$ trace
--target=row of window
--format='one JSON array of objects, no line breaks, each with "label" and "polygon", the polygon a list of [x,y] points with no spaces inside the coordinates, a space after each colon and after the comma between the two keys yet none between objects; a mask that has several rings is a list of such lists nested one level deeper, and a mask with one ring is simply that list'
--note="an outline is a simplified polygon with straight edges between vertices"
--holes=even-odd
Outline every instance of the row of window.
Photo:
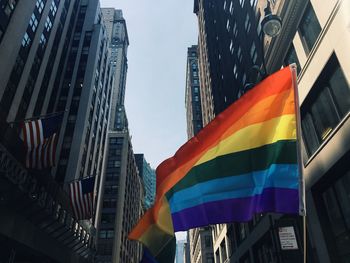
[{"label": "row of window", "polygon": [[43,9],[46,3],[46,0],[37,0],[36,5],[33,12],[29,22],[28,23],[28,27],[23,37],[21,46],[14,66],[11,73],[10,78],[5,89],[2,99],[0,103],[5,114],[8,114],[17,90],[17,87],[21,78],[23,70],[29,54],[33,39],[34,39],[38,23],[40,21]]},{"label": "row of window", "polygon": [[[332,131],[348,113],[350,109],[350,88],[335,53],[333,53],[329,59],[326,65],[317,79],[301,108],[302,126],[302,130],[306,151],[305,161],[316,152],[319,147]],[[318,21],[311,3],[309,3],[305,11],[299,26],[298,30],[306,54],[309,54],[314,46],[321,31],[321,27]],[[301,68],[293,43],[287,53],[284,62],[285,66],[295,62],[299,71]]]},{"label": "row of window", "polygon": [[332,131],[350,110],[350,87],[339,64],[339,62],[335,54],[333,53],[311,90],[304,102],[301,108],[303,136],[308,156],[311,156]]},{"label": "row of window", "polygon": [[[38,47],[36,53],[33,64],[31,68],[30,72],[20,104],[17,114],[16,119],[22,119],[24,118],[30,102],[34,88],[38,75],[47,45],[47,42],[50,36],[51,31],[55,17],[57,9],[58,0],[52,0],[51,6],[49,14],[45,22],[45,28],[40,37],[40,42]],[[33,12],[31,19],[29,23],[32,27],[33,32],[37,29],[38,22]],[[35,30],[33,30],[33,26],[35,26]]]}]

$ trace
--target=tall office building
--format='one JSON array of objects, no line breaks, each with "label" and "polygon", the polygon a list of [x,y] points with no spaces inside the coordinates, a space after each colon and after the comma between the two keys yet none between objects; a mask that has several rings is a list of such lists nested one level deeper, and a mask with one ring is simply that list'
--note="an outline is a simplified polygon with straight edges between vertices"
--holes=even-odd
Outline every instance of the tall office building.
[{"label": "tall office building", "polygon": [[188,48],[187,55],[186,83],[185,94],[186,118],[187,122],[187,135],[189,139],[199,132],[203,127],[202,115],[200,90],[199,79],[198,51],[198,45],[194,45]]},{"label": "tall office building", "polygon": [[272,68],[277,68],[282,64],[296,63],[299,67],[298,72],[299,100],[300,104],[303,141],[303,171],[306,187],[308,246],[308,253],[314,257],[307,262],[334,262],[344,263],[349,262],[350,254],[350,233],[349,229],[350,215],[349,211],[350,201],[350,172],[348,163],[350,159],[350,56],[348,49],[350,42],[350,22],[349,15],[350,5],[349,1],[286,1],[285,5],[287,9],[284,27],[281,36],[270,46],[267,61]]},{"label": "tall office building", "polygon": [[139,176],[128,130],[128,123],[124,106],[125,89],[127,68],[127,50],[129,43],[126,24],[121,10],[116,10],[112,8],[102,8],[103,18],[106,25],[109,42],[109,49],[112,55],[110,60],[114,74],[114,79],[111,81],[113,88],[111,111],[109,118],[108,134],[106,146],[106,151],[107,157],[103,167],[103,175],[102,182],[100,186],[100,197],[97,209],[97,228],[98,232],[97,253],[97,262],[140,262],[142,249],[139,243],[127,239],[128,234],[140,218],[142,211],[142,205],[143,189],[142,182]]},{"label": "tall office building", "polygon": [[255,11],[257,0],[248,1],[242,0],[238,1],[222,0],[194,0],[194,13],[198,16],[199,34],[199,68],[201,87],[201,98],[203,118],[203,124],[206,125],[218,114],[243,94],[245,85],[254,72],[249,73],[253,65],[261,65],[262,59],[260,45],[261,41],[260,37],[261,35],[260,28],[257,27],[259,17]]},{"label": "tall office building", "polygon": [[[302,152],[303,158],[303,171],[306,187],[307,221],[307,262],[347,262],[350,254],[348,223],[350,216],[348,212],[350,187],[349,182],[349,170],[346,161],[350,157],[349,128],[350,95],[349,54],[346,47],[350,41],[349,23],[349,3],[345,1],[298,1],[270,1],[273,13],[280,14],[283,23],[281,33],[278,37],[272,39],[265,36],[261,39],[264,45],[267,68],[270,73],[290,63],[296,63],[298,67],[299,100],[301,108],[301,121],[303,140]],[[249,223],[217,225],[213,228],[215,262],[301,262],[303,257],[303,248],[302,223],[301,218],[275,214],[258,215]],[[232,8],[232,12],[243,12],[243,9],[236,9],[235,4],[240,3],[244,7],[250,4],[259,20],[264,16],[262,11],[267,1],[261,1],[225,1],[222,6]],[[250,28],[261,32],[260,25]],[[249,51],[249,45],[245,53]]]},{"label": "tall office building", "polygon": [[57,182],[67,182],[88,176],[96,176],[96,186],[99,186],[102,165],[104,157],[104,148],[107,132],[108,117],[111,102],[113,71],[110,63],[106,29],[103,23],[98,0],[87,0],[80,3],[77,20],[74,29],[68,56],[60,71],[60,75],[55,80],[54,89],[57,93],[51,99],[48,106],[50,111],[50,102],[55,112],[66,111],[64,122],[61,129],[58,151],[60,152],[58,166],[55,174]]},{"label": "tall office building", "polygon": [[[245,92],[245,86],[256,75],[250,69],[255,65],[262,65],[261,36],[261,28],[257,26],[260,19],[260,13],[256,12],[257,1],[238,1],[222,0],[218,1],[210,0],[194,0],[194,12],[197,16],[199,29],[198,58],[199,64],[200,86],[203,125],[208,124],[214,117],[225,109]],[[215,257],[215,262],[225,262],[230,256],[231,230],[234,225],[217,225],[212,227],[213,250]]]},{"label": "tall office building", "polygon": [[[194,45],[189,47],[187,53],[186,85],[185,94],[186,115],[187,123],[187,134],[189,139],[196,135],[203,127],[202,118],[201,100],[200,89],[198,55],[198,45]],[[188,241],[191,262],[197,263],[200,262],[213,262],[213,246],[210,227],[205,227],[201,228],[190,229],[187,233],[189,237]]]},{"label": "tall office building", "polygon": [[[0,68],[2,72],[0,83],[0,103],[2,139],[1,143],[2,177],[2,195],[4,201],[1,214],[1,241],[4,242],[1,257],[12,262],[22,261],[29,262],[82,262],[93,255],[94,240],[90,222],[79,222],[73,219],[68,197],[61,187],[68,188],[66,183],[75,179],[94,175],[98,186],[104,154],[104,143],[106,136],[109,107],[111,96],[111,81],[112,77],[106,38],[106,30],[102,23],[99,2],[95,0],[31,0],[25,1],[7,0],[1,1],[0,22]],[[58,166],[50,170],[36,171],[26,170],[19,161],[24,152],[15,129],[11,129],[5,122],[17,121],[60,111],[64,112],[57,148]]]},{"label": "tall office building", "polygon": [[144,195],[145,193],[144,202],[144,206],[145,210],[149,209],[153,204],[155,200],[156,188],[156,175],[155,170],[151,168],[150,164],[145,160],[144,155],[145,154],[135,154],[135,158],[139,173],[139,175],[143,182],[144,188]]},{"label": "tall office building", "polygon": [[127,132],[110,131],[108,134],[108,140],[107,149],[108,157],[104,169],[104,181],[101,193],[100,215],[98,229],[98,245],[97,256],[98,262],[132,262],[136,263],[140,261],[142,255],[141,246],[138,242],[128,240],[127,236],[138,221],[141,216],[142,208],[143,186],[137,170],[129,133]]}]

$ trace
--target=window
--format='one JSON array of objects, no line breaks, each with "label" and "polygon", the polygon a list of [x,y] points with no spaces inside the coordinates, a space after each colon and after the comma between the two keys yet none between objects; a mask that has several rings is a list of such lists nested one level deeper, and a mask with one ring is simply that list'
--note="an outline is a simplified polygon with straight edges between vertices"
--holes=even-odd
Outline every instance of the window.
[{"label": "window", "polygon": [[250,4],[253,9],[255,9],[255,8],[257,4],[257,0],[250,0]]},{"label": "window", "polygon": [[104,200],[103,201],[103,208],[116,208],[117,202],[117,200],[115,199],[106,199]]},{"label": "window", "polygon": [[231,16],[233,13],[233,0],[231,0],[229,9]]},{"label": "window", "polygon": [[241,7],[243,8],[245,1],[246,0],[239,0]]},{"label": "window", "polygon": [[236,80],[238,75],[237,69],[237,65],[235,64],[233,69],[233,73],[234,73]]},{"label": "window", "polygon": [[55,1],[52,1],[51,7],[50,8],[50,12],[51,12],[54,17],[57,11],[57,7]]},{"label": "window", "polygon": [[241,47],[239,47],[237,52],[237,56],[240,62],[242,62],[243,55],[242,54]]},{"label": "window", "polygon": [[242,84],[244,85],[246,81],[246,74],[244,74],[242,78]]},{"label": "window", "polygon": [[297,69],[300,73],[301,68],[298,57],[297,56],[295,49],[293,44],[292,44],[288,51],[284,60],[284,65],[287,66],[293,63],[296,63],[297,67]]},{"label": "window", "polygon": [[228,18],[227,21],[226,28],[229,33],[230,30],[230,22]]},{"label": "window", "polygon": [[110,229],[106,230],[100,230],[99,237],[99,238],[104,239],[110,239],[114,237],[114,230]]},{"label": "window", "polygon": [[48,33],[50,31],[52,27],[52,23],[49,17],[47,17],[47,19],[45,23],[45,28]]},{"label": "window", "polygon": [[22,40],[22,45],[23,47],[27,47],[29,46],[31,42],[31,38],[29,36],[27,32],[24,34],[24,36]]},{"label": "window", "polygon": [[[2,3],[1,8],[2,9],[3,9],[5,14],[6,14],[7,17],[10,17],[15,8],[16,4],[17,4],[17,0],[9,0],[5,1],[6,2],[8,3]],[[3,2],[4,2],[4,1],[1,1]]]},{"label": "window", "polygon": [[255,64],[257,59],[257,53],[255,43],[253,42],[251,46],[250,53],[251,59],[252,57],[253,64]]},{"label": "window", "polygon": [[205,247],[208,248],[212,246],[212,241],[210,236],[205,236]]},{"label": "window", "polygon": [[233,26],[233,33],[236,38],[238,34],[237,24],[236,21]]},{"label": "window", "polygon": [[245,24],[245,28],[246,32],[249,32],[250,30],[251,24],[249,14],[246,15]]},{"label": "window", "polygon": [[39,13],[41,14],[44,8],[44,0],[37,0],[36,5],[36,7]]},{"label": "window", "polygon": [[[318,206],[316,211],[320,211],[319,216],[321,224],[329,251],[332,262],[347,263],[350,256],[350,172],[347,161],[350,155],[348,154],[339,160],[337,165],[326,175],[324,179],[319,182],[312,190],[315,198],[315,204]],[[332,181],[331,178],[335,178]]]},{"label": "window", "polygon": [[312,5],[309,3],[306,9],[302,19],[299,26],[299,33],[306,53],[309,54],[317,39],[321,31],[321,27],[318,21]]},{"label": "window", "polygon": [[113,214],[109,214],[103,213],[101,219],[101,223],[105,224],[114,223],[115,217],[115,215]]},{"label": "window", "polygon": [[33,32],[35,32],[38,25],[38,21],[34,13],[33,13],[30,19],[29,24]]},{"label": "window", "polygon": [[308,156],[312,155],[346,114],[350,111],[350,87],[346,80],[337,58],[335,54],[333,54],[327,63],[304,102],[301,108],[303,137],[307,151]]}]

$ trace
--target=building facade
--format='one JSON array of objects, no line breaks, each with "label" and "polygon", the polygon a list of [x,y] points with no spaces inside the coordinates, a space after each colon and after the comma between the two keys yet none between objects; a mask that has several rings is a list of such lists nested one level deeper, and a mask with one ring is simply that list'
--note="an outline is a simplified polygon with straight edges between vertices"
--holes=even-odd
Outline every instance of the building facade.
[{"label": "building facade", "polygon": [[155,170],[151,168],[150,164],[145,160],[144,155],[145,154],[135,154],[135,158],[139,173],[139,175],[143,182],[145,196],[144,199],[144,206],[145,210],[149,209],[154,203],[155,199],[156,187],[156,175]]},{"label": "building facade", "polygon": [[124,262],[132,262],[137,263],[141,260],[142,252],[141,245],[137,242],[129,240],[127,236],[138,221],[141,216],[142,210],[142,205],[143,189],[141,180],[138,174],[137,168],[132,148],[130,137],[128,132],[109,131],[108,136],[108,145],[107,143],[108,158],[105,167],[105,175],[101,198],[102,201],[98,229],[98,239],[97,262],[109,262],[113,263]]},{"label": "building facade", "polygon": [[[7,164],[0,169],[5,172],[1,177],[4,195],[8,200],[5,206],[1,225],[5,227],[0,238],[7,244],[0,257],[13,262],[21,261],[30,262],[83,262],[94,255],[94,232],[92,226],[93,221],[79,222],[73,218],[67,194],[62,188],[68,190],[67,183],[73,180],[89,176],[96,176],[96,187],[100,181],[101,166],[104,158],[104,142],[106,138],[108,116],[112,88],[110,84],[112,76],[107,45],[107,34],[101,19],[101,12],[98,0],[33,0],[25,1],[7,0],[0,3],[0,50],[2,77],[0,83],[0,106],[2,129],[5,133],[2,141],[1,164]],[[18,130],[12,129],[5,121],[15,127],[17,122],[27,118],[32,118],[63,111],[64,116],[59,135],[57,150],[57,167],[39,172],[25,169],[19,161],[24,152],[18,139]],[[12,199],[11,194],[18,185],[19,192],[30,193],[32,200],[20,199]],[[14,176],[18,173],[24,176],[20,181],[11,181],[10,174]],[[18,201],[27,208],[14,210]],[[9,164],[16,168],[17,173],[9,172]],[[19,232],[13,231],[14,226]]]},{"label": "building facade", "polygon": [[[187,49],[187,62],[186,77],[185,100],[186,109],[187,129],[188,140],[189,139],[196,135],[203,127],[201,102],[200,85],[199,77],[200,73],[198,59],[198,45],[193,45]],[[192,229],[187,232],[188,236],[188,244],[190,252],[190,258],[191,262],[213,262],[213,247],[212,243],[211,230],[208,226],[204,228],[198,228]]]},{"label": "building facade", "polygon": [[142,249],[140,243],[128,240],[127,236],[139,219],[142,213],[143,186],[138,172],[128,129],[128,123],[124,106],[125,87],[127,64],[127,50],[129,43],[126,24],[121,10],[116,10],[112,8],[103,8],[102,11],[107,30],[109,42],[108,47],[111,53],[110,64],[114,73],[111,83],[113,88],[111,108],[106,146],[106,159],[103,166],[101,184],[99,190],[100,193],[96,215],[98,237],[97,244],[97,254],[96,258],[97,262],[113,263],[124,262],[139,262],[142,254]]},{"label": "building facade", "polygon": [[[309,251],[314,252],[314,262],[348,262],[350,257],[349,206],[349,200],[350,187],[349,182],[350,174],[347,162],[350,156],[350,124],[349,120],[350,108],[350,68],[348,46],[350,42],[349,17],[350,3],[346,1],[331,1],[325,2],[317,1],[298,1],[299,5],[295,4],[295,8],[299,8],[295,16],[291,12],[290,17],[295,19],[297,28],[291,31],[288,45],[283,53],[279,53],[285,64],[292,62],[299,64],[298,79],[302,132],[303,138],[303,170],[306,186],[307,226],[309,238]],[[271,57],[271,67],[277,61]]]},{"label": "building facade", "polygon": [[[309,1],[270,1],[273,13],[280,15],[282,19],[282,29],[280,35],[272,39],[262,34],[260,24],[250,30],[255,30],[261,38],[259,49],[264,51],[268,73],[272,73],[285,65],[296,63],[298,70],[299,97],[303,143],[302,149],[303,161],[303,171],[306,187],[307,223],[307,262],[347,262],[349,257],[349,234],[348,227],[349,215],[347,207],[349,206],[349,169],[345,163],[349,158],[349,134],[348,121],[350,107],[349,70],[349,54],[346,48],[349,42],[349,3],[345,1],[331,1],[327,2],[313,0]],[[284,215],[270,214],[256,215],[251,222],[213,226],[215,262],[303,262],[303,218]],[[267,3],[266,1],[225,1],[222,6],[233,12],[244,12],[244,8],[237,9],[235,4],[250,7],[254,13],[257,21],[261,21],[264,15],[263,10]],[[285,240],[282,235],[284,231],[290,234],[293,245],[288,249],[284,246]],[[254,50],[248,42],[243,53],[250,54]],[[199,16],[201,39],[201,27],[203,14]],[[210,92],[209,100],[214,104],[213,96]],[[209,40],[201,46],[208,48]],[[200,56],[206,58],[207,54],[203,52]],[[198,14],[202,11],[198,4]],[[200,65],[205,68],[209,65]]]},{"label": "building facade", "polygon": [[261,65],[262,61],[261,38],[261,30],[257,27],[259,18],[254,11],[258,1],[249,1],[243,0],[239,1],[219,0],[194,0],[194,12],[197,16],[198,20],[199,32],[198,44],[199,48],[199,68],[201,88],[201,99],[203,119],[203,124],[206,125],[218,114],[244,93],[244,86],[254,74],[250,72],[253,65]]},{"label": "building facade", "polygon": [[198,45],[194,45],[189,47],[187,53],[187,62],[186,77],[185,100],[186,111],[187,129],[187,135],[189,139],[199,132],[203,128],[201,100],[199,80],[199,75],[198,52]]},{"label": "building facade", "polygon": [[57,77],[55,81],[59,88],[54,90],[57,92],[55,97],[51,96],[54,112],[66,111],[64,122],[60,132],[61,136],[58,144],[59,160],[55,176],[57,181],[62,182],[68,182],[80,178],[91,176],[96,176],[96,190],[100,182],[102,165],[104,158],[104,148],[106,137],[112,90],[112,82],[113,74],[111,66],[109,62],[109,54],[107,32],[102,20],[102,15],[98,0],[85,0],[80,3],[77,20],[75,25],[71,42],[71,46],[68,50],[68,55],[63,68],[61,68],[61,76]]},{"label": "building facade", "polygon": [[[261,27],[258,25],[261,18],[261,12],[262,2],[258,7],[258,1],[236,1],[222,0],[218,1],[206,0],[194,0],[194,12],[197,16],[199,29],[199,65],[200,85],[203,125],[208,124],[214,117],[225,109],[233,102],[239,98],[246,90],[246,85],[256,78],[257,73],[251,70],[254,65],[262,68],[262,43],[263,39]],[[215,262],[224,262],[231,258],[232,254],[231,244],[233,240],[232,232],[234,225],[217,225],[212,227],[213,250]],[[195,230],[191,230],[194,234]],[[236,228],[240,226],[239,223]]]}]

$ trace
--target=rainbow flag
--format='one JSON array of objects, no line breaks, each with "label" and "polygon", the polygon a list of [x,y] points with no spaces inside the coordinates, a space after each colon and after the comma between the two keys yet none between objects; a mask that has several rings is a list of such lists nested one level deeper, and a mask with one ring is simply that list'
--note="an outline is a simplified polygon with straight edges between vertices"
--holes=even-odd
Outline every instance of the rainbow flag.
[{"label": "rainbow flag", "polygon": [[[143,240],[144,244],[149,244],[145,235],[153,235],[149,231],[151,226],[157,225],[158,229],[170,235],[175,232],[212,224],[249,221],[257,213],[270,212],[294,214],[299,213],[299,183],[300,177],[297,154],[297,130],[295,92],[296,88],[294,71],[291,67],[287,67],[268,77],[234,103],[210,123],[198,134],[179,149],[174,156],[161,163],[156,170],[157,180],[156,202],[149,215],[152,219],[152,224],[147,224],[144,217],[129,235],[132,239]],[[160,233],[155,233],[154,237]]]}]

